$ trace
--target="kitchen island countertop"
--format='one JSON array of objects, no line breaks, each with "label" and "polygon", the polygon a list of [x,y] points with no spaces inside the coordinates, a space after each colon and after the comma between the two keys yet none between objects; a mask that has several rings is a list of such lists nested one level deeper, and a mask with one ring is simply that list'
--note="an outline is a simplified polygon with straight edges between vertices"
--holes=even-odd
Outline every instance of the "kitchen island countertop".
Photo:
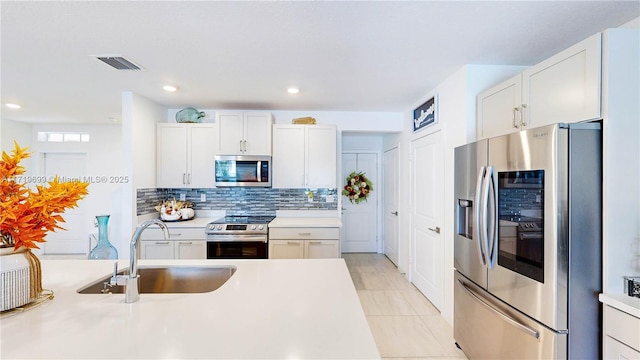
[{"label": "kitchen island countertop", "polygon": [[[237,266],[237,271],[222,287],[212,292],[199,294],[142,294],[139,302],[124,304],[124,294],[84,295],[76,293],[77,289],[113,271],[113,262],[106,260],[42,260],[43,287],[55,291],[55,298],[37,307],[1,318],[0,359],[24,358],[51,359],[133,358],[278,359],[292,358],[353,359],[378,359],[379,355],[356,292],[343,259],[299,260],[139,260],[139,267],[159,265],[192,266]],[[120,261],[119,268],[128,266],[126,261]]]}]

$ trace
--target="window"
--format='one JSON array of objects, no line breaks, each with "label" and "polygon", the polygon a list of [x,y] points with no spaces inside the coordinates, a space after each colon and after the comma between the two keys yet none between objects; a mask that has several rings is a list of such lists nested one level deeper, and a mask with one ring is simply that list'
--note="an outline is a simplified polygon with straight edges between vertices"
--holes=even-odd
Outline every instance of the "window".
[{"label": "window", "polygon": [[75,132],[38,132],[38,141],[45,142],[90,142],[90,137],[89,133]]}]

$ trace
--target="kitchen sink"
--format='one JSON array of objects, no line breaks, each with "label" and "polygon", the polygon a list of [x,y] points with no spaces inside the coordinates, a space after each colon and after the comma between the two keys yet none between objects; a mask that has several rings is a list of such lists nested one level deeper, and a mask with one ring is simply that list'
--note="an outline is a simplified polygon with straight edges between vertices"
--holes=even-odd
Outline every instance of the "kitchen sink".
[{"label": "kitchen sink", "polygon": [[[235,266],[212,267],[204,266],[189,267],[177,266],[170,266],[166,267],[138,267],[139,281],[139,289],[141,294],[148,293],[204,293],[216,290],[229,280],[235,272],[237,270]],[[110,286],[109,283],[112,275],[107,275],[76,290],[79,294],[125,293],[125,286]],[[118,271],[119,275],[129,273],[129,268]]]}]

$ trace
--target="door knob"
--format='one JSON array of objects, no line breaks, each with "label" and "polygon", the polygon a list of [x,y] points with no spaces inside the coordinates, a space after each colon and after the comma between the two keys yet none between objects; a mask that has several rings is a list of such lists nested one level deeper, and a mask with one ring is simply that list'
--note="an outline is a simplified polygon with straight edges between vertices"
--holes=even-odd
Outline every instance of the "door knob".
[{"label": "door knob", "polygon": [[390,213],[396,216],[398,216],[398,212],[396,210],[395,212],[392,212]]},{"label": "door knob", "polygon": [[436,227],[435,229],[433,228],[428,228],[428,230],[432,231],[438,234],[440,234],[440,227]]}]

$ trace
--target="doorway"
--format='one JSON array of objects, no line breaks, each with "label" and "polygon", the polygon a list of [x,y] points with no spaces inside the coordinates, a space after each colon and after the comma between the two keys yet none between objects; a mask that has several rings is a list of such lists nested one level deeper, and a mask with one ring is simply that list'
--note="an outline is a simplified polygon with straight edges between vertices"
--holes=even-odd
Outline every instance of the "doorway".
[{"label": "doorway", "polygon": [[[87,217],[84,213],[84,208],[83,201],[79,201],[76,208],[67,209],[62,216],[66,222],[58,224],[67,230],[57,230],[47,234],[45,243],[41,244],[45,255],[80,254],[87,254],[89,245],[87,226]],[[84,180],[86,172],[87,153],[43,153],[44,172],[46,179],[53,179],[54,176],[58,175],[61,181],[69,181],[75,179]]]},{"label": "doorway", "polygon": [[384,236],[384,254],[398,267],[399,239],[399,216],[398,212],[399,204],[399,150],[397,146],[384,152],[383,159],[383,176],[384,180],[383,203],[383,224],[384,228],[383,232]]},{"label": "doorway", "polygon": [[[354,171],[357,173],[362,172],[373,185],[373,189],[366,200],[358,203],[352,202],[346,197],[342,195],[342,219],[343,225],[341,231],[342,253],[361,252],[378,252],[378,223],[377,219],[378,209],[378,198],[380,191],[378,177],[378,153],[342,153],[342,170],[343,178],[345,178]],[[340,184],[339,191],[341,191],[345,184]]]},{"label": "doorway", "polygon": [[441,130],[411,142],[410,177],[412,198],[411,202],[410,227],[411,257],[410,261],[411,281],[438,309],[442,309],[443,297],[443,268],[444,248],[440,228],[443,221],[443,215],[441,210],[443,206],[443,168]]}]

